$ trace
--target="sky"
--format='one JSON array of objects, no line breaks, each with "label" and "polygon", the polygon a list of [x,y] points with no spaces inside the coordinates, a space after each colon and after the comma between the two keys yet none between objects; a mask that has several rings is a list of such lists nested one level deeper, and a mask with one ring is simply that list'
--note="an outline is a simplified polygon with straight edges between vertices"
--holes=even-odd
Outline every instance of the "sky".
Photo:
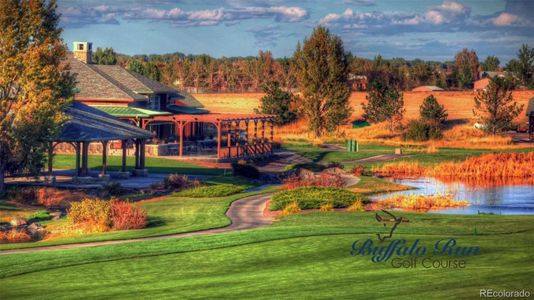
[{"label": "sky", "polygon": [[127,54],[158,54],[180,52],[187,54],[207,54],[217,57],[223,57],[257,55],[259,50],[270,50],[275,57],[291,56],[298,42],[309,36],[314,27],[321,25],[342,38],[346,50],[359,57],[372,58],[378,54],[388,58],[397,57],[442,61],[452,60],[455,53],[464,48],[474,49],[481,60],[490,55],[497,55],[503,63],[515,57],[520,46],[525,43],[534,46],[534,0],[300,0],[155,0],[151,1],[131,0],[57,0],[64,40],[71,48],[73,41],[93,41],[93,47],[113,47],[116,52]]}]

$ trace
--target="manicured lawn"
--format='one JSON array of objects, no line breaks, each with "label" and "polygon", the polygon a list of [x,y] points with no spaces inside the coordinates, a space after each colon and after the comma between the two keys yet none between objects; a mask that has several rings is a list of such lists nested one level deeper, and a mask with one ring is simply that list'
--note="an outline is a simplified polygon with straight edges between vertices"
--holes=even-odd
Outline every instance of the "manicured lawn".
[{"label": "manicured lawn", "polygon": [[[224,215],[231,202],[241,198],[260,193],[258,192],[249,192],[232,195],[227,197],[213,198],[192,198],[172,196],[165,197],[165,200],[143,202],[142,206],[146,209],[148,217],[148,223],[147,228],[136,230],[115,231],[58,238],[31,243],[5,244],[0,245],[0,249],[6,249],[36,247],[40,246],[86,242],[108,240],[127,239],[143,237],[163,235],[222,227],[229,225],[231,221]],[[55,227],[65,225],[67,221],[65,218],[58,220],[45,222],[41,222],[48,226]]]},{"label": "manicured lawn", "polygon": [[[161,173],[174,173],[196,175],[215,175],[224,174],[225,170],[222,169],[208,168],[194,164],[195,163],[166,159],[162,158],[146,157],[146,166],[150,172]],[[75,169],[76,164],[74,155],[56,155],[54,158],[54,169]],[[113,171],[119,171],[123,160],[120,156],[108,156],[108,170]],[[89,167],[93,169],[101,169],[102,164],[102,160],[101,156],[95,155],[89,155]],[[134,157],[127,157],[127,169],[133,169],[134,164]],[[228,169],[225,173],[229,173]]]},{"label": "manicured lawn", "polygon": [[296,152],[301,155],[312,160],[313,162],[326,164],[330,162],[338,162],[362,159],[365,158],[377,155],[394,153],[394,147],[382,145],[364,144],[360,144],[359,152],[336,151],[334,150],[322,148],[308,143],[302,143],[300,144],[294,143],[292,144],[284,144],[283,148]]},{"label": "manicured lawn", "polygon": [[[376,222],[374,213],[327,212],[291,215],[269,227],[244,232],[166,240],[140,242],[131,244],[3,256],[0,260],[0,281],[3,297],[7,299],[38,298],[42,299],[85,298],[187,298],[332,299],[397,298],[406,299],[453,298],[479,298],[479,289],[510,290],[532,289],[534,278],[531,267],[534,263],[530,248],[534,242],[534,216],[460,216],[408,213],[397,213],[411,222],[399,225],[394,237],[412,242],[417,239],[430,248],[440,239],[455,238],[461,246],[480,246],[480,255],[465,257],[466,267],[461,269],[433,268],[393,268],[390,261],[374,264],[368,256],[350,256],[351,246],[355,240],[376,239],[375,232],[386,231],[380,223]],[[447,259],[436,255],[435,259]]]}]

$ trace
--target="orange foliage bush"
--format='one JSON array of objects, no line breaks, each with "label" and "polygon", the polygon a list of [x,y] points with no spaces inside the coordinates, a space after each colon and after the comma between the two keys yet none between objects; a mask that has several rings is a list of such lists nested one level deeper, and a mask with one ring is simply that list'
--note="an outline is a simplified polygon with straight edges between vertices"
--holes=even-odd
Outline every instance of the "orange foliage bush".
[{"label": "orange foliage bush", "polygon": [[356,176],[360,176],[363,175],[365,169],[364,166],[360,165],[357,165],[352,168],[351,173]]},{"label": "orange foliage bush", "polygon": [[109,201],[88,198],[78,202],[72,203],[67,215],[68,218],[72,224],[82,226],[86,228],[91,232],[103,232],[108,230],[112,227],[111,216],[111,206]]},{"label": "orange foliage bush", "polygon": [[26,231],[14,229],[12,229],[8,231],[0,231],[0,243],[13,243],[28,242],[32,240],[32,238]]},{"label": "orange foliage bush", "polygon": [[111,220],[113,225],[113,229],[118,230],[139,229],[145,227],[147,214],[145,210],[139,206],[128,202],[114,200],[111,203]]},{"label": "orange foliage bush", "polygon": [[456,207],[464,207],[469,205],[469,202],[465,201],[458,201],[453,199],[448,195],[435,195],[431,196],[419,195],[397,195],[386,199],[372,202],[370,208],[374,210],[381,209],[387,209],[398,208],[416,211],[428,211],[434,209],[438,209]]},{"label": "orange foliage bush", "polygon": [[88,195],[82,192],[73,191],[56,189],[57,188],[44,187],[46,188],[41,188],[36,191],[36,200],[37,204],[42,205],[46,207],[68,207],[71,202],[76,202],[88,197]]},{"label": "orange foliage bush", "polygon": [[302,187],[308,187],[312,186],[317,187],[344,187],[344,182],[341,176],[337,174],[332,173],[322,172],[319,176],[309,177],[300,177],[295,175],[288,178],[284,181],[282,188],[288,190],[297,188]]}]

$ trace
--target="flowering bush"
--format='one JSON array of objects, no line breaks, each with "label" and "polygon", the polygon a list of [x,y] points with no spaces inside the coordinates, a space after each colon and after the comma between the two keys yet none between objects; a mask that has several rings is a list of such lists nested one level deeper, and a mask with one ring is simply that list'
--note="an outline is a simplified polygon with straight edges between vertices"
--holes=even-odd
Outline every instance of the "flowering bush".
[{"label": "flowering bush", "polygon": [[145,210],[139,206],[128,202],[113,200],[111,203],[111,221],[113,225],[113,229],[118,230],[139,229],[145,227],[147,215]]},{"label": "flowering bush", "polygon": [[297,201],[293,201],[293,202],[287,204],[283,209],[281,215],[284,216],[291,214],[294,214],[300,212],[301,210]]}]

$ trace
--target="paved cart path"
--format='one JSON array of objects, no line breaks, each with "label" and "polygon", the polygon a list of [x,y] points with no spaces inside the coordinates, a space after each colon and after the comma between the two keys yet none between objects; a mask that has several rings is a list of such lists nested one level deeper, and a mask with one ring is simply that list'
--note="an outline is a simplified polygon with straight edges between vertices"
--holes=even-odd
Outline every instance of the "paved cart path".
[{"label": "paved cart path", "polygon": [[269,194],[256,195],[237,200],[232,203],[226,214],[232,222],[229,226],[220,228],[197,231],[167,235],[121,240],[102,241],[94,242],[69,244],[63,245],[47,246],[31,248],[7,250],[0,251],[0,255],[23,253],[31,253],[52,250],[82,248],[109,245],[123,244],[141,241],[167,239],[203,235],[207,235],[256,228],[268,225],[272,223],[273,217],[264,215],[263,212],[267,203],[271,196],[270,192]]}]

